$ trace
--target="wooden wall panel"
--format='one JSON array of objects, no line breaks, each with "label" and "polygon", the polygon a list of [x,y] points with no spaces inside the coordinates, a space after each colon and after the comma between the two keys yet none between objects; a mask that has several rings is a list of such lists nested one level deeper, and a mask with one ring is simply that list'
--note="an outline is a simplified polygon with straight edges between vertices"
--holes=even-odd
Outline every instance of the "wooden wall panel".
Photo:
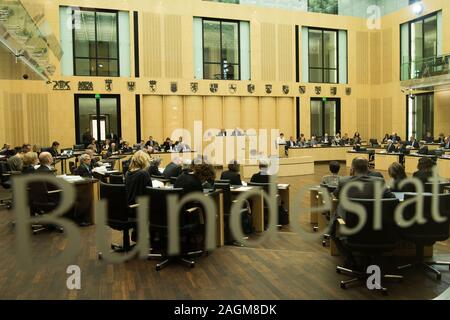
[{"label": "wooden wall panel", "polygon": [[[171,139],[176,139],[182,135],[179,130],[184,129],[184,125],[183,121],[184,117],[183,115],[184,111],[183,102],[183,96],[164,96],[163,101],[164,128],[164,136],[173,138]],[[185,142],[190,143],[189,140]]]},{"label": "wooden wall panel", "polygon": [[224,97],[223,116],[223,127],[226,129],[230,129],[230,130],[240,126],[241,122],[241,111],[240,113],[241,107],[241,99],[238,97]]},{"label": "wooden wall panel", "polygon": [[278,124],[277,128],[279,128],[281,133],[282,131],[285,135],[286,139],[290,139],[288,138],[292,135],[295,139],[295,100],[292,98],[278,98],[277,105],[277,116]]},{"label": "wooden wall panel", "polygon": [[259,99],[256,97],[241,97],[241,128],[245,130],[252,129],[259,130]]},{"label": "wooden wall panel", "polygon": [[278,25],[278,80],[283,81],[294,81],[294,76],[293,72],[295,71],[293,48],[294,41],[293,36],[293,26],[289,25]]},{"label": "wooden wall panel", "polygon": [[276,58],[276,33],[274,24],[266,23],[262,23],[261,26],[261,74],[262,80],[273,81],[276,77]]},{"label": "wooden wall panel", "polygon": [[147,140],[149,136],[153,136],[157,141],[163,141],[167,136],[164,135],[164,124],[163,101],[163,96],[144,96],[142,106],[141,112],[142,120],[141,128],[142,132],[142,139]]},{"label": "wooden wall panel", "polygon": [[144,76],[148,77],[152,77],[159,78],[162,76],[162,70],[161,66],[162,58],[161,50],[162,46],[161,37],[161,18],[159,14],[155,14],[148,12],[143,12],[142,17],[143,22],[142,23],[143,26],[141,38],[142,36],[143,51],[142,49],[143,54],[141,57],[143,61],[143,70]]},{"label": "wooden wall panel", "polygon": [[[186,96],[184,99],[184,128],[189,131],[192,137],[194,137],[194,134],[199,134],[203,137],[203,132],[205,128],[203,121],[203,97],[199,96]],[[195,122],[201,122],[202,124],[201,132],[194,132],[194,126]]]},{"label": "wooden wall panel", "polygon": [[369,131],[370,136],[367,138],[375,138],[379,139],[384,136],[383,130],[382,119],[382,108],[381,99],[371,99],[371,110],[370,123],[372,124],[370,127],[370,133]]},{"label": "wooden wall panel", "polygon": [[435,104],[434,113],[435,129],[434,127],[435,136],[439,135],[440,133],[444,133],[445,136],[450,135],[450,91],[443,91],[435,93]]},{"label": "wooden wall panel", "polygon": [[28,137],[27,141],[31,143],[36,144],[43,146],[50,146],[51,141],[51,137],[49,135],[49,121],[48,117],[49,113],[48,106],[48,98],[47,94],[26,94],[26,113],[28,121]]},{"label": "wooden wall panel", "polygon": [[370,81],[372,85],[377,85],[381,83],[381,74],[382,64],[381,55],[382,51],[381,42],[381,33],[377,31],[378,32],[370,32],[370,67],[371,65],[370,72]]},{"label": "wooden wall panel", "polygon": [[181,22],[181,16],[175,15],[166,15],[164,19],[165,51],[165,77],[169,78],[176,79],[182,78],[182,40],[183,32]]},{"label": "wooden wall panel", "polygon": [[204,104],[204,130],[213,129],[218,129],[220,130],[223,126],[223,97],[207,96],[209,97],[205,97]]},{"label": "wooden wall panel", "polygon": [[386,84],[392,82],[394,73],[393,70],[393,60],[392,37],[392,29],[385,29],[382,34],[382,57],[383,79],[383,83]]},{"label": "wooden wall panel", "polygon": [[5,121],[4,119],[5,127],[5,137],[8,142],[15,146],[22,145],[25,141],[25,135],[24,130],[26,126],[24,122],[26,121],[26,117],[22,94],[8,93],[4,93],[4,109]]},{"label": "wooden wall panel", "polygon": [[[393,123],[393,106],[392,99],[393,98],[389,97],[383,99],[383,113],[382,117],[383,131],[382,136],[383,138],[385,133],[391,133],[394,131],[392,121]],[[402,132],[398,132],[398,134],[402,137],[403,133]]]},{"label": "wooden wall panel", "polygon": [[357,76],[357,84],[369,84],[369,33],[365,32],[357,31],[356,34],[356,65],[358,69]]},{"label": "wooden wall panel", "polygon": [[370,139],[369,135],[370,125],[369,118],[370,114],[369,109],[370,109],[369,104],[369,99],[365,98],[358,98],[357,101],[356,105],[357,115],[357,129],[360,133],[363,140],[365,140]]}]

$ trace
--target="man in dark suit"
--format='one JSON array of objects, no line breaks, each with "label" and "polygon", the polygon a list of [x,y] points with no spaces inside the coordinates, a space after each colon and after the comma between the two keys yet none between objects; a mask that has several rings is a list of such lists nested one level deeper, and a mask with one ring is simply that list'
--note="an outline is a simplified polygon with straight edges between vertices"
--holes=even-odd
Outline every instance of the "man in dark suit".
[{"label": "man in dark suit", "polygon": [[251,181],[253,183],[269,183],[269,178],[270,176],[268,172],[269,166],[269,164],[265,161],[260,159],[259,166],[260,171],[252,176]]},{"label": "man in dark suit", "polygon": [[51,144],[53,145],[48,149],[48,153],[49,151],[53,157],[57,157],[59,153],[58,150],[60,145],[59,142],[55,141]]},{"label": "man in dark suit", "polygon": [[92,178],[91,162],[92,160],[90,155],[88,154],[84,154],[80,156],[80,165],[75,171],[75,175],[82,176],[80,177]]},{"label": "man in dark suit", "polygon": [[42,152],[39,156],[39,160],[40,164],[39,168],[36,169],[36,173],[47,174],[53,174],[54,171],[52,167],[51,166],[53,162],[53,158],[50,152]]},{"label": "man in dark suit", "polygon": [[419,149],[420,147],[419,143],[415,138],[414,136],[411,136],[409,141],[407,142],[407,146],[410,146],[415,149]]},{"label": "man in dark suit", "polygon": [[108,138],[111,142],[115,142],[117,143],[119,142],[117,134],[115,134],[112,130],[106,137],[107,140]]},{"label": "man in dark suit", "polygon": [[389,139],[388,142],[388,144],[386,148],[388,154],[389,153],[393,153],[397,151],[397,149],[393,141],[394,140]]},{"label": "man in dark suit", "polygon": [[166,179],[170,179],[172,177],[177,177],[182,173],[181,160],[179,157],[176,157],[172,162],[168,164],[164,170],[163,174]]},{"label": "man in dark suit", "polygon": [[395,143],[399,142],[400,140],[401,142],[401,139],[395,131],[391,136],[390,139]]},{"label": "man in dark suit", "polygon": [[446,138],[445,136],[444,143],[442,145],[443,148],[446,149],[450,149],[450,138],[448,135]]},{"label": "man in dark suit", "polygon": [[322,137],[321,144],[324,145],[331,145],[331,140],[329,136],[328,137],[328,133],[325,133],[324,137]]},{"label": "man in dark suit", "polygon": [[221,129],[221,130],[218,134],[218,136],[225,137],[227,136],[227,133],[225,129]]},{"label": "man in dark suit", "polygon": [[420,143],[420,148],[418,152],[419,154],[424,155],[428,155],[429,150],[428,148],[422,140]]},{"label": "man in dark suit", "polygon": [[432,132],[427,132],[425,137],[424,139],[426,143],[434,143],[434,138],[431,133]]},{"label": "man in dark suit", "polygon": [[221,175],[221,180],[229,180],[231,185],[234,185],[241,186],[242,184],[240,173],[240,167],[239,163],[235,160],[233,160],[228,166],[229,171],[224,171]]}]

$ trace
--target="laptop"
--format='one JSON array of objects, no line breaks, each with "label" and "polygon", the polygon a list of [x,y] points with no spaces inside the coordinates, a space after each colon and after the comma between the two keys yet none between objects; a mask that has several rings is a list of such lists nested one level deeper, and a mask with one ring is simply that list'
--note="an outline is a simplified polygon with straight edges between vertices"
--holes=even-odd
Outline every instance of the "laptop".
[{"label": "laptop", "polygon": [[64,150],[61,154],[62,157],[69,157],[73,156],[73,150]]}]

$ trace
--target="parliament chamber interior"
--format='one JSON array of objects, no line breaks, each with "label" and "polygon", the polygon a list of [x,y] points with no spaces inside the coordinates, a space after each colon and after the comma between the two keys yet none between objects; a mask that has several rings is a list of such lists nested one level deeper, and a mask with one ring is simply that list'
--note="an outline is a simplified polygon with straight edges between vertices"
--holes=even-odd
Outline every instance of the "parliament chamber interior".
[{"label": "parliament chamber interior", "polygon": [[92,0],[1,0],[0,9],[0,300],[429,300],[450,298],[450,0],[169,0]]}]

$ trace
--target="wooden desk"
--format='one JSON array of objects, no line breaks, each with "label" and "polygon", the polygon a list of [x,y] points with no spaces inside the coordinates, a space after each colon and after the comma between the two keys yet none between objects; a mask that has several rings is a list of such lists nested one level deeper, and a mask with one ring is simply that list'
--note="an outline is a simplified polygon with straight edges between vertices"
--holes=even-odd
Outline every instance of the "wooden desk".
[{"label": "wooden desk", "polygon": [[396,153],[376,153],[375,156],[375,170],[389,171],[388,170],[388,169],[392,163],[396,162],[400,162],[400,154]]},{"label": "wooden desk", "polygon": [[173,153],[167,152],[163,152],[161,153],[155,153],[150,156],[153,158],[160,158],[161,160],[161,167],[165,167],[170,163],[171,163],[173,158],[178,157],[182,158],[184,160],[192,160],[196,157],[196,152]]},{"label": "wooden desk", "polygon": [[[314,164],[312,156],[303,156],[305,157],[293,158],[283,158],[279,159],[279,166],[277,176],[281,177],[285,177],[300,176],[305,175],[314,174]],[[242,179],[249,179],[255,174],[259,172],[259,166],[257,161],[253,161],[253,164],[250,160],[246,160],[245,163],[240,166],[241,174]]]},{"label": "wooden desk", "polygon": [[418,162],[420,158],[424,157],[428,157],[432,159],[436,158],[435,156],[431,156],[423,155],[411,154],[413,155],[409,155],[405,156],[405,172],[410,174],[415,173],[418,169]]},{"label": "wooden desk", "polygon": [[442,147],[441,146],[439,143],[434,143],[432,144],[427,144],[425,145],[429,147],[427,148],[431,151],[436,150]]},{"label": "wooden desk", "polygon": [[346,165],[347,167],[351,167],[352,163],[355,158],[362,158],[367,159],[368,162],[370,159],[370,152],[366,151],[362,152],[348,151],[346,154]]},{"label": "wooden desk", "polygon": [[442,178],[450,179],[450,158],[439,158],[437,161],[437,163],[439,175]]},{"label": "wooden desk", "polygon": [[232,188],[231,190],[232,196],[232,200],[236,200],[241,194],[251,190],[257,190],[259,194],[248,198],[249,203],[250,202],[252,218],[253,227],[256,232],[264,232],[264,189],[257,187],[241,187],[239,188]]},{"label": "wooden desk", "polygon": [[314,162],[339,161],[345,161],[347,152],[352,150],[354,148],[350,146],[341,147],[340,145],[336,147],[324,147],[302,148],[290,148],[288,152],[289,152],[289,158],[297,158],[307,156],[311,156]]}]

